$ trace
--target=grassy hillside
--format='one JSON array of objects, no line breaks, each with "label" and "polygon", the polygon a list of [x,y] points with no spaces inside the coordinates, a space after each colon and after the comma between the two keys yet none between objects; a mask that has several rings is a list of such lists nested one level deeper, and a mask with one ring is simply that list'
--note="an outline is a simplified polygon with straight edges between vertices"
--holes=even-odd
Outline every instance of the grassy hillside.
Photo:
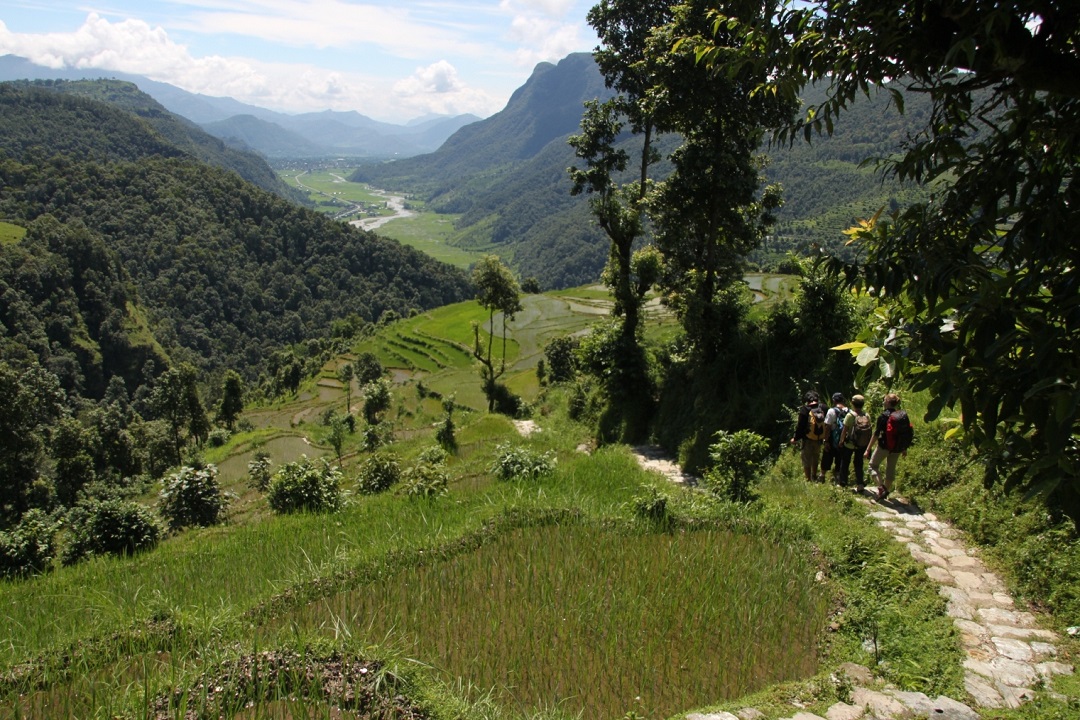
[{"label": "grassy hillside", "polygon": [[[817,714],[846,695],[829,675],[844,660],[873,664],[900,688],[963,697],[960,648],[935,588],[901,546],[891,540],[846,493],[801,481],[796,456],[785,452],[761,486],[757,504],[734,505],[676,487],[638,468],[626,448],[614,446],[583,453],[590,431],[567,418],[568,392],[530,382],[538,432],[523,438],[509,419],[469,409],[468,398],[480,381],[466,354],[473,322],[484,318],[476,303],[462,303],[387,325],[332,362],[293,398],[244,413],[254,427],[205,452],[234,498],[227,525],[177,532],[154,551],[125,558],[99,558],[40,577],[0,583],[5,643],[0,648],[0,714],[28,716],[173,717],[197,709],[216,717],[423,717],[438,718],[674,717],[698,708],[735,710],[751,701],[770,717],[789,717],[792,699]],[[349,502],[335,515],[274,515],[246,477],[247,461],[267,451],[275,468],[306,455],[332,455],[322,417],[345,406],[336,367],[363,351],[379,355],[393,374],[392,442],[376,454],[396,458],[406,477],[385,494],[363,495],[358,486],[374,455],[360,447],[360,432],[348,438],[341,465]],[[596,288],[583,288],[548,296],[529,296],[513,327],[512,372],[527,377],[544,338],[585,328],[603,313],[606,295]],[[430,391],[457,394],[454,453],[435,461],[434,427],[444,410]],[[424,467],[446,474],[447,492],[427,499],[407,495],[411,474]],[[547,469],[531,480],[502,476],[509,452]],[[912,488],[927,466],[915,455],[901,466],[900,488]],[[868,650],[861,608],[873,608],[875,642]],[[779,287],[775,278],[753,278],[769,294]]]}]

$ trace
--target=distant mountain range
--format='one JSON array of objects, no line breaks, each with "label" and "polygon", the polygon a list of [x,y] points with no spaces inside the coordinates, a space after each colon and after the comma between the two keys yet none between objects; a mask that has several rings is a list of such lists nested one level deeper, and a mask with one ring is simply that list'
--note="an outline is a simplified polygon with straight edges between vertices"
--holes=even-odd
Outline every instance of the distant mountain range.
[{"label": "distant mountain range", "polygon": [[293,115],[269,110],[240,102],[232,98],[207,96],[188,92],[174,86],[136,75],[102,70],[54,69],[38,65],[18,56],[0,56],[0,81],[51,79],[79,80],[113,78],[133,83],[167,109],[201,126],[210,134],[237,148],[256,151],[270,158],[316,158],[346,156],[378,158],[404,157],[434,151],[459,128],[479,120],[475,115],[431,116],[402,125],[379,122],[356,112],[340,112],[328,111]]}]

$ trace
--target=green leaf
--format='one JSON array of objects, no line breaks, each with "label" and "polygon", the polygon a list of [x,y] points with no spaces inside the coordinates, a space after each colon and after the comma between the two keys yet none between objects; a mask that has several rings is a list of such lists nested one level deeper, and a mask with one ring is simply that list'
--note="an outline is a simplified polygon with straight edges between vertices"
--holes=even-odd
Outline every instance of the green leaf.
[{"label": "green leaf", "polygon": [[856,355],[856,363],[861,366],[865,367],[871,365],[878,359],[880,352],[880,348],[866,346]]}]

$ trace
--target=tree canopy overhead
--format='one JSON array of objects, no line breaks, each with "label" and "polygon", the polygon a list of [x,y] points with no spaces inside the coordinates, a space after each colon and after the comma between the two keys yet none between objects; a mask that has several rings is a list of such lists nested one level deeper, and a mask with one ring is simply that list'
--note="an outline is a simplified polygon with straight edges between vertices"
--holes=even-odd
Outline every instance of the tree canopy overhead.
[{"label": "tree canopy overhead", "polygon": [[860,362],[890,379],[905,372],[916,387],[930,389],[935,395],[928,420],[950,408],[959,409],[966,434],[987,460],[987,480],[1026,485],[1036,491],[1066,490],[1075,501],[1080,478],[1080,284],[1076,171],[1080,159],[1080,10],[1065,0],[994,2],[987,0],[863,0],[847,1],[775,2],[763,18],[724,8],[714,14],[714,43],[699,50],[699,58],[718,72],[739,74],[751,67],[768,79],[756,91],[792,98],[809,83],[822,82],[829,86],[828,97],[779,134],[784,140],[831,130],[856,97],[892,80],[931,99],[931,111],[921,129],[884,167],[885,173],[930,185],[930,199],[860,224],[849,233],[862,252],[857,262],[833,264],[855,286],[874,289],[885,300],[879,323],[860,350]]}]

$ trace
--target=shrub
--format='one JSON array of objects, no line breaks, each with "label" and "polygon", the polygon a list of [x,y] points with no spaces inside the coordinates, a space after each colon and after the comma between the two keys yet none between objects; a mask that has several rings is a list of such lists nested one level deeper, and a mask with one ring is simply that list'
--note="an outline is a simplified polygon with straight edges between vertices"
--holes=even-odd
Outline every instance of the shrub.
[{"label": "shrub", "polygon": [[264,451],[258,451],[248,465],[249,486],[263,492],[267,490],[271,477],[271,463],[269,454]]},{"label": "shrub", "polygon": [[204,527],[214,525],[220,522],[228,503],[228,498],[222,493],[217,481],[217,467],[211,464],[202,469],[185,466],[167,478],[159,497],[159,510],[171,530],[194,526]]},{"label": "shrub", "polygon": [[369,425],[362,431],[360,439],[361,445],[364,451],[372,451],[384,445],[390,444],[393,438],[393,429],[388,423],[379,423],[374,425]]},{"label": "shrub", "polygon": [[314,460],[303,455],[299,461],[283,465],[274,475],[268,487],[267,499],[270,506],[275,512],[286,513],[302,511],[315,512],[333,512],[340,508],[342,501],[340,486],[340,472],[332,467],[324,460]]},{"label": "shrub", "polygon": [[228,429],[224,428],[215,428],[207,435],[207,441],[210,447],[220,447],[225,445],[231,435]]},{"label": "shrub", "polygon": [[571,336],[555,338],[548,342],[543,351],[547,362],[547,379],[552,382],[559,382],[571,380],[577,372],[577,362],[576,351],[580,344],[579,340]]},{"label": "shrub", "polygon": [[25,513],[19,523],[8,532],[0,532],[0,578],[19,577],[42,572],[48,569],[56,555],[55,538],[58,524],[41,510],[33,509]]},{"label": "shrub", "polygon": [[440,463],[433,463],[420,461],[405,472],[403,478],[402,494],[415,498],[433,498],[441,496],[447,493],[449,478],[444,466]]},{"label": "shrub", "polygon": [[435,439],[446,452],[451,453],[455,451],[457,447],[455,435],[455,428],[452,416],[455,405],[455,398],[452,396],[442,401],[442,405],[445,412],[444,418],[438,425],[436,430]]},{"label": "shrub", "polygon": [[753,486],[763,469],[763,463],[767,457],[769,449],[767,441],[761,436],[751,431],[741,430],[734,433],[720,431],[715,434],[717,441],[710,446],[710,455],[713,465],[706,471],[704,479],[706,488],[723,498],[737,502],[748,502],[754,498]]},{"label": "shrub", "polygon": [[654,487],[650,487],[646,494],[634,497],[632,501],[635,516],[658,525],[669,525],[672,519],[667,505],[668,501],[667,496],[661,493]]},{"label": "shrub", "polygon": [[84,500],[71,509],[67,515],[68,542],[62,557],[64,564],[71,564],[91,555],[105,554],[124,555],[155,547],[160,538],[161,529],[153,515],[148,509],[137,503],[125,500]]},{"label": "shrub", "polygon": [[556,462],[554,453],[550,451],[542,454],[523,446],[514,446],[509,443],[502,443],[496,447],[496,458],[491,470],[499,479],[508,480],[519,478],[529,480],[534,480],[553,472]]},{"label": "shrub", "polygon": [[361,465],[357,481],[357,490],[364,494],[373,494],[385,491],[401,479],[401,471],[398,459],[394,454],[384,452],[374,454]]}]

